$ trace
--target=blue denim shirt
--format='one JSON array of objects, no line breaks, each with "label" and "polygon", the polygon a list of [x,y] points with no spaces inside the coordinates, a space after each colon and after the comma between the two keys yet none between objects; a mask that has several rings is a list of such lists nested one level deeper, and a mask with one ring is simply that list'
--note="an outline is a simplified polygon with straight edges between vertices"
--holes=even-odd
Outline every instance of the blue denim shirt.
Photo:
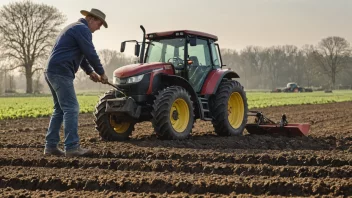
[{"label": "blue denim shirt", "polygon": [[104,70],[101,63],[94,46],[92,42],[92,34],[88,27],[87,21],[83,17],[76,22],[73,23],[64,28],[59,35],[51,52],[46,67],[46,71],[52,73],[65,76],[69,76],[74,78],[79,66],[84,70],[86,74],[90,74],[93,70],[100,75],[104,74]]}]

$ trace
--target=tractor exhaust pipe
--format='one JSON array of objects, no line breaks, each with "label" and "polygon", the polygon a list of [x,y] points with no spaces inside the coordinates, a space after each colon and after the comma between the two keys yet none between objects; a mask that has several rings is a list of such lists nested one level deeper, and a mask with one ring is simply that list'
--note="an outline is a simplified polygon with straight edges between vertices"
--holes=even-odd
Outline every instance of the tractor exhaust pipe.
[{"label": "tractor exhaust pipe", "polygon": [[143,25],[140,25],[141,30],[142,28],[143,34],[143,38],[141,50],[140,55],[140,61],[138,62],[143,63],[144,61],[144,57],[145,45],[146,35],[145,37],[146,33],[145,28],[144,29]]}]

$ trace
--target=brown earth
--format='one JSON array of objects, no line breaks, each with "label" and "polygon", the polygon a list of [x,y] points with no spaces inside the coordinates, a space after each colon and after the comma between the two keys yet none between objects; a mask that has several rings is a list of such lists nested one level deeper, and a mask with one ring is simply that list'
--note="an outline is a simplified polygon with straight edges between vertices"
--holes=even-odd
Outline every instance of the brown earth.
[{"label": "brown earth", "polygon": [[191,138],[183,141],[169,141],[157,139],[149,122],[137,124],[130,141],[122,142],[103,142],[94,129],[92,114],[80,114],[79,131],[82,146],[91,148],[95,152],[90,156],[82,158],[43,157],[44,139],[49,118],[6,120],[0,121],[0,197],[43,197],[47,196],[68,197],[221,197],[250,197],[312,196],[343,197],[352,195],[352,118],[351,114],[352,102],[332,103],[334,104],[288,106],[257,109],[273,120],[279,120],[282,114],[286,112],[289,123],[311,123],[311,129],[309,137],[282,137],[266,135],[252,135],[248,134],[238,137],[217,137],[210,122],[196,121]]}]

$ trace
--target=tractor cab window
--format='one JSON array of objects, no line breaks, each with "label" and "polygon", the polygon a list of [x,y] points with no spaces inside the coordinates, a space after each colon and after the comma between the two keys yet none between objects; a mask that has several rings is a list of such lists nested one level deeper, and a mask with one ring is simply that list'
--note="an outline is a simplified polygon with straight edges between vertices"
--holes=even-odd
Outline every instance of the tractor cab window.
[{"label": "tractor cab window", "polygon": [[162,58],[162,50],[163,44],[159,42],[151,42],[151,44],[149,46],[148,53],[146,58],[146,62],[148,63],[153,62],[161,62]]},{"label": "tractor cab window", "polygon": [[147,53],[145,61],[146,63],[157,62],[168,62],[172,63],[175,67],[183,67],[184,63],[184,53],[185,39],[183,38],[173,38],[171,39],[151,40],[147,50]]},{"label": "tractor cab window", "polygon": [[219,56],[220,58],[218,47],[216,47],[215,42],[211,40],[210,43],[211,50],[212,54],[213,63],[216,68],[220,68],[220,61]]},{"label": "tractor cab window", "polygon": [[210,70],[212,70],[212,63],[210,53],[210,48],[208,42],[208,40],[204,39],[197,38],[197,45],[195,46],[191,46],[188,42],[188,58],[189,62],[188,67],[188,78],[190,83],[193,87],[196,92],[199,92],[201,89],[204,81],[206,77]]},{"label": "tractor cab window", "polygon": [[211,61],[209,48],[208,41],[203,39],[197,39],[197,45],[195,46],[190,46],[192,45],[188,44],[188,57],[192,62],[194,59],[195,65],[202,66],[209,66],[211,65]]}]

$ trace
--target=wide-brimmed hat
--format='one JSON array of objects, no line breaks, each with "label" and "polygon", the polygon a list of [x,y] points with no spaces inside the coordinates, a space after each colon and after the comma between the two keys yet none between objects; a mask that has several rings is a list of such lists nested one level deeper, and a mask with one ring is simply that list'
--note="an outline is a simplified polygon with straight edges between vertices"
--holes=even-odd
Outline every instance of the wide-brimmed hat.
[{"label": "wide-brimmed hat", "polygon": [[103,12],[97,9],[92,8],[90,12],[85,10],[81,10],[80,13],[85,16],[90,15],[94,16],[98,18],[102,21],[105,28],[109,27],[108,26],[105,20],[106,16]]}]

